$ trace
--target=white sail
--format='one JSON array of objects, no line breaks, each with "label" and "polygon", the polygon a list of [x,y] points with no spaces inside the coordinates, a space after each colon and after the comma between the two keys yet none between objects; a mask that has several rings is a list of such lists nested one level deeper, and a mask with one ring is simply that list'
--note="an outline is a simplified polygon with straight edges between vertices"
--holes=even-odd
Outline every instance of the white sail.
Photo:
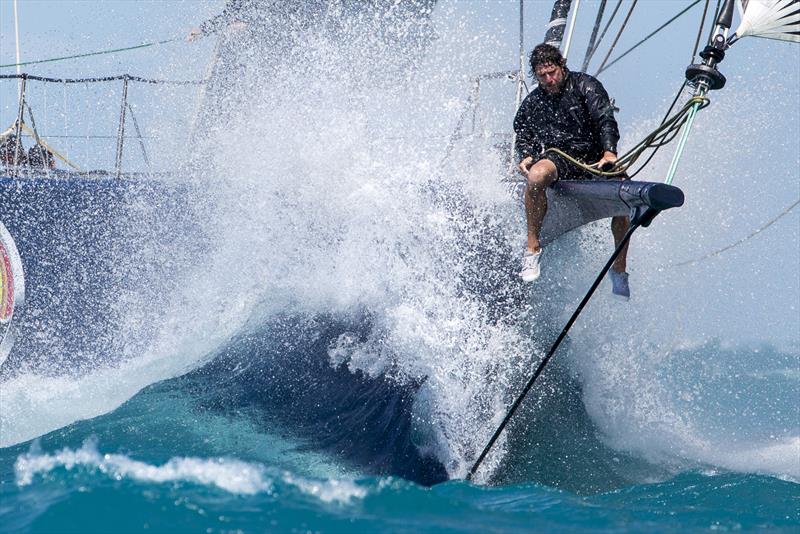
[{"label": "white sail", "polygon": [[749,35],[757,37],[800,42],[800,0],[737,0],[737,4],[741,17],[741,21],[731,41]]}]

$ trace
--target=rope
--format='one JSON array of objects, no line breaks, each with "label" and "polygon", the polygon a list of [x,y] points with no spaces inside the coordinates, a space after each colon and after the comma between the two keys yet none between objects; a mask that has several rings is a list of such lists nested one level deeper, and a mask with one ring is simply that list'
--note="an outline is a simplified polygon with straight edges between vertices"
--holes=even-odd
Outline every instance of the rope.
[{"label": "rope", "polygon": [[72,79],[70,78],[52,78],[26,74],[26,73],[15,75],[0,74],[0,79],[10,79],[23,78],[42,82],[71,84],[82,83],[93,83],[115,81],[127,79],[129,81],[152,84],[194,85],[201,85],[207,83],[207,80],[187,81],[179,81],[152,79],[126,74],[105,77],[83,78]]},{"label": "rope", "polygon": [[587,70],[590,59],[590,55],[594,50],[599,27],[602,21],[607,0],[601,0],[601,1],[590,38],[582,65],[581,70],[583,73]]},{"label": "rope", "polygon": [[[664,124],[668,117],[687,85],[688,81],[685,78],[682,84],[675,96],[670,106],[662,119],[660,124]],[[647,166],[663,144],[662,145],[656,147],[643,164],[635,171],[629,174],[629,178],[632,179],[642,171]],[[672,141],[673,137],[668,140],[665,144]]]},{"label": "rope", "polygon": [[603,39],[611,25],[618,11],[622,4],[622,0],[618,0],[618,1],[606,25],[600,35],[591,51],[584,60],[587,66],[596,51],[599,47]]},{"label": "rope", "polygon": [[21,66],[51,62],[55,62],[92,56],[103,55],[132,50],[145,48],[174,42],[182,40],[180,37],[171,39],[147,43],[129,47],[98,51],[80,54],[30,61],[7,64],[0,65],[0,68],[16,67]]},{"label": "rope", "polygon": [[616,36],[607,54],[603,60],[599,69],[595,74],[596,77],[603,69],[605,65],[619,40],[631,16],[636,5],[638,0],[633,0],[631,7],[628,12],[625,19]]},{"label": "rope", "polygon": [[709,104],[708,98],[701,96],[694,96],[672,117],[662,122],[662,124],[631,149],[618,159],[611,170],[603,171],[585,163],[556,148],[548,148],[543,152],[553,152],[563,157],[572,164],[593,175],[608,177],[617,177],[625,173],[639,158],[644,151],[650,148],[658,148],[667,144],[673,140],[683,125],[695,110],[695,106],[699,106],[700,110]]},{"label": "rope", "polygon": [[[118,135],[59,135],[39,134],[43,137],[51,139],[118,139]],[[147,140],[160,139],[164,139],[164,137],[152,136],[141,136],[141,138]],[[126,135],[124,139],[138,139],[140,136],[134,136]],[[28,138],[33,136],[26,135]]]},{"label": "rope", "polygon": [[695,264],[715,256],[740,245],[751,239],[769,227],[788,214],[800,204],[800,198],[765,224],[741,239],[724,247],[694,259],[674,264],[673,267],[677,267]]},{"label": "rope", "polygon": [[466,478],[469,482],[499,437],[546,366],[575,322],[585,306],[589,301],[616,259],[621,253],[635,231],[640,225],[641,219],[632,221],[629,229],[621,240],[593,283],[551,347],[525,386],[512,405],[501,423],[467,474]]},{"label": "rope", "polygon": [[701,19],[700,24],[695,43],[692,54],[692,58],[690,64],[694,64],[702,33],[710,1],[711,0],[706,0],[704,7],[703,13]]},{"label": "rope", "polygon": [[[677,14],[630,48],[606,65],[606,62],[611,54],[616,41],[607,55],[603,63],[595,75],[596,76],[609,68],[642,44],[648,40],[688,11],[702,0],[694,0],[692,3]],[[621,35],[624,24],[620,31]],[[627,23],[627,17],[625,22]],[[632,5],[631,12],[633,7]]]}]

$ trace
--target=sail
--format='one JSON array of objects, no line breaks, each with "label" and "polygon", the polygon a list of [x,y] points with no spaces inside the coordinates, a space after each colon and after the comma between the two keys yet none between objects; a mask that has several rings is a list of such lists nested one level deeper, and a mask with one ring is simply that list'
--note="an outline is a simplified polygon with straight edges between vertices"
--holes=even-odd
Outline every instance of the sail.
[{"label": "sail", "polygon": [[736,0],[742,20],[730,42],[748,35],[759,37],[797,42],[800,42],[800,0]]},{"label": "sail", "polygon": [[25,299],[25,284],[22,263],[13,238],[1,221],[0,224],[0,367],[6,359],[14,342],[14,336],[10,324],[15,313],[19,311]]}]

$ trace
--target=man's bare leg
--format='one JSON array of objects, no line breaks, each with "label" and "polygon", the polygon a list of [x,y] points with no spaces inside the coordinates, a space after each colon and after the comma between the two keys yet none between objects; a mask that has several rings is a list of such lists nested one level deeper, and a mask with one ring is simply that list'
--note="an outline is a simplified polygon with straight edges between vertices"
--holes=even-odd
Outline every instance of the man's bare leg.
[{"label": "man's bare leg", "polygon": [[[612,218],[611,225],[612,233],[614,237],[615,247],[619,245],[629,228],[629,218],[626,216],[618,216]],[[628,241],[621,252],[612,265],[613,270],[620,273],[626,272],[627,263]]]},{"label": "man's bare leg", "polygon": [[554,163],[547,159],[543,159],[531,165],[527,173],[527,185],[524,195],[527,224],[527,252],[539,252],[541,248],[539,238],[541,228],[547,209],[547,202],[545,190],[557,179],[558,173]]}]

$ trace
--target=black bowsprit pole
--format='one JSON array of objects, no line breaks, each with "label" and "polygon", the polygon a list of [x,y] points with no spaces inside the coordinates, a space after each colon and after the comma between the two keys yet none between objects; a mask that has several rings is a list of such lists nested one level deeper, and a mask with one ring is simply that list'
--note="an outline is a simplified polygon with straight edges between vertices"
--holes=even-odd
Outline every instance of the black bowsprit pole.
[{"label": "black bowsprit pole", "polygon": [[628,230],[602,269],[592,285],[539,365],[521,392],[512,405],[501,423],[467,474],[466,479],[471,481],[475,473],[523,401],[527,394],[543,371],[580,314],[585,306],[589,301],[616,259],[630,239],[635,230],[642,226],[648,226],[653,219],[661,211],[651,207],[637,213],[632,219]]}]

